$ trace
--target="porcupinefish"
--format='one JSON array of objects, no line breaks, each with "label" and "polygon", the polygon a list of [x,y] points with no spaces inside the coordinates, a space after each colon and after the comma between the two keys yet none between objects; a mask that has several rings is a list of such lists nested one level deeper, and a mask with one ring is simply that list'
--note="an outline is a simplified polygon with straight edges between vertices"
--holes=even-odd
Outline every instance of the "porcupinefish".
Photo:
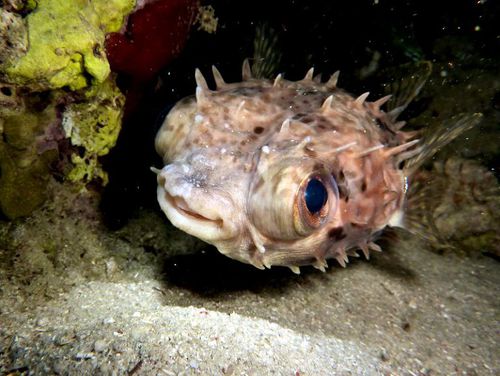
[{"label": "porcupinefish", "polygon": [[324,83],[309,70],[303,79],[295,82],[284,80],[280,74],[273,80],[252,78],[249,62],[244,61],[241,83],[226,83],[217,69],[213,67],[216,90],[211,90],[200,71],[196,70],[196,94],[179,101],[168,114],[156,136],[155,147],[166,165],[157,173],[159,204],[168,218],[176,227],[213,245],[223,254],[261,269],[275,265],[286,266],[297,273],[300,266],[311,265],[324,271],[329,258],[335,258],[343,267],[360,249],[368,259],[370,250],[382,250],[374,242],[378,234],[387,226],[403,226],[404,211],[408,180],[423,160],[463,131],[477,123],[478,115],[463,115],[433,136],[423,140],[416,139],[416,133],[401,131],[404,122],[395,120],[408,103],[386,112],[380,108],[391,96],[371,102],[367,101],[368,92],[355,98],[337,86],[338,72]]}]

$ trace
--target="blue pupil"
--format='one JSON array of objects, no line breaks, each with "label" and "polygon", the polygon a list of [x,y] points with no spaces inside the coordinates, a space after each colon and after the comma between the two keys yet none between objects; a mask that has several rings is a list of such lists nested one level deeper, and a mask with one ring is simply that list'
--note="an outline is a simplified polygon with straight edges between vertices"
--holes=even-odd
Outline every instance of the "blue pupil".
[{"label": "blue pupil", "polygon": [[308,183],[305,191],[304,198],[307,208],[311,214],[315,214],[319,212],[323,207],[326,203],[328,195],[326,188],[320,180],[313,178]]}]

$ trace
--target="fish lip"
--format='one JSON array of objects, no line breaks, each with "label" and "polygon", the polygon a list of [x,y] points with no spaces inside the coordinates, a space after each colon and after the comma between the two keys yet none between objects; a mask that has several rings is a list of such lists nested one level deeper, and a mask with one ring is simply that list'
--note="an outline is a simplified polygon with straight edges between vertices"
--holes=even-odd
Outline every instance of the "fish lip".
[{"label": "fish lip", "polygon": [[210,217],[207,214],[203,215],[189,205],[184,198],[178,195],[172,194],[164,187],[159,185],[157,190],[159,205],[173,225],[184,231],[209,243],[223,239],[227,239],[233,236],[231,229],[226,226],[223,219],[219,216],[214,215]]},{"label": "fish lip", "polygon": [[215,217],[212,218],[199,214],[196,210],[192,209],[183,197],[171,195],[168,191],[165,190],[164,193],[167,201],[171,207],[191,218],[197,221],[206,221],[213,222],[219,224],[219,227],[222,227],[222,219]]}]

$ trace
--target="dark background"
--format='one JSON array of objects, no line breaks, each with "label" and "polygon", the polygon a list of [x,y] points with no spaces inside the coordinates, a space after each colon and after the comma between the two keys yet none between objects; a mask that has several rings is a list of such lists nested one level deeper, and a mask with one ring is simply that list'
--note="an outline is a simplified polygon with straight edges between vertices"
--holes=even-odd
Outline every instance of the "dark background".
[{"label": "dark background", "polygon": [[[139,207],[156,208],[156,179],[149,166],[162,167],[161,159],[154,152],[154,137],[164,116],[177,100],[194,93],[194,68],[199,67],[211,83],[210,66],[215,64],[228,82],[239,81],[241,77],[241,64],[244,58],[252,57],[256,26],[264,24],[274,29],[278,37],[278,48],[282,56],[278,71],[284,72],[287,79],[300,79],[311,66],[315,66],[315,72],[327,75],[337,70],[341,71],[340,87],[359,94],[374,84],[370,80],[360,81],[358,71],[370,62],[375,50],[381,54],[380,69],[422,59],[434,60],[436,41],[447,37],[453,64],[482,64],[490,70],[492,65],[497,69],[500,47],[499,26],[500,2],[495,0],[479,1],[423,1],[419,0],[399,1],[349,1],[277,0],[258,1],[215,0],[202,3],[214,7],[218,23],[217,33],[210,34],[193,27],[187,43],[180,56],[167,65],[156,80],[150,84],[144,92],[139,107],[125,119],[117,146],[103,162],[111,178],[103,196],[102,206],[108,226],[119,229]],[[499,106],[500,97],[498,93],[492,100],[494,106]]]}]

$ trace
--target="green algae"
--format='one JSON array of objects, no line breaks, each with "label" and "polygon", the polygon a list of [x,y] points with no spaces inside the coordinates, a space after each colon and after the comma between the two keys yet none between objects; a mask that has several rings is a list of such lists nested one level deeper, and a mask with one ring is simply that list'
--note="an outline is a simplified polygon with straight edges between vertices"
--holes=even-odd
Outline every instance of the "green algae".
[{"label": "green algae", "polygon": [[[12,84],[27,86],[33,90],[39,91],[68,87],[72,90],[80,89],[96,83],[104,83],[110,72],[110,68],[104,52],[104,42],[106,33],[117,31],[121,27],[124,17],[134,8],[135,0],[39,0],[34,10],[24,19],[29,48],[22,56],[11,54],[12,58],[6,60],[0,65],[0,69],[4,74],[4,80]],[[19,30],[20,36],[24,34]]]}]

